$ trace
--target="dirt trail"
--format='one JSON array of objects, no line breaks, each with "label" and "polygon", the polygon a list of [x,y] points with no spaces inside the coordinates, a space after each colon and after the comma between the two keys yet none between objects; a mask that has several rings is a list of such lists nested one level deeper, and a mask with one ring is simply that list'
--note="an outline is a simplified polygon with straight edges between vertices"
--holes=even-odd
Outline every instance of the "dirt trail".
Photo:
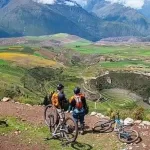
[{"label": "dirt trail", "polygon": [[[35,125],[45,125],[43,117],[44,107],[42,106],[32,106],[10,102],[0,102],[0,116],[9,116],[18,117],[22,119],[23,120]],[[132,149],[133,150],[150,150],[150,138],[149,140],[150,134],[150,127],[146,126],[142,127],[138,125],[139,126],[136,126],[132,127],[137,129],[140,133],[142,140],[139,144],[129,145],[128,145],[126,150]],[[15,142],[19,139],[15,139],[11,137],[12,136],[5,138],[7,137],[0,136],[0,149],[5,150],[7,150],[9,144],[9,147],[11,147],[11,150],[16,150],[16,146]],[[86,126],[90,127],[87,129],[90,130],[94,122],[98,120],[98,118],[94,116],[86,116],[85,120]],[[33,148],[37,146],[36,145],[32,145],[32,147],[29,147],[27,148],[27,145],[24,145],[18,144],[17,147],[18,150],[21,149],[33,149],[38,150],[37,148]],[[44,147],[38,145],[39,149],[44,149]],[[114,133],[109,133],[112,134]],[[18,136],[17,138],[19,138]]]}]

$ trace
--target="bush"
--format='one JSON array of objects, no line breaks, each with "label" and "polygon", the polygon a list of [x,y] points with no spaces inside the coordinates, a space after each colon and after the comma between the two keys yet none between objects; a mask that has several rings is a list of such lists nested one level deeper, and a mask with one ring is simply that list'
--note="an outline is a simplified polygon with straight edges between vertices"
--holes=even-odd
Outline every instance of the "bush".
[{"label": "bush", "polygon": [[133,119],[139,120],[143,120],[144,116],[144,108],[140,107],[138,107],[133,111],[132,116],[133,114]]},{"label": "bush", "polygon": [[150,121],[150,114],[148,114],[145,116],[145,120],[146,120]]}]

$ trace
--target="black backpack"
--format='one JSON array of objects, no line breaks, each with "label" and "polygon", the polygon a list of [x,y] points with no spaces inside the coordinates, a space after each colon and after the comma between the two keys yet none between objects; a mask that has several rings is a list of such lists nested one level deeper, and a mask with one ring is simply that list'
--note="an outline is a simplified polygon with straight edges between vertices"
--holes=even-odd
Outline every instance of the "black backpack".
[{"label": "black backpack", "polygon": [[52,92],[48,95],[45,96],[43,101],[43,105],[48,106],[46,105],[52,104],[51,97],[52,99],[52,95],[56,92],[54,91]]}]

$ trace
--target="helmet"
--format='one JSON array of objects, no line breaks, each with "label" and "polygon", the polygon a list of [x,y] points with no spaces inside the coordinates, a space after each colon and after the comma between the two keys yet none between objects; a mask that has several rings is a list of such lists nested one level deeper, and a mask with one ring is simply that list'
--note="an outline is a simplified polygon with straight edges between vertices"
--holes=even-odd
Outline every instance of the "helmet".
[{"label": "helmet", "polygon": [[79,94],[80,92],[80,88],[78,87],[77,86],[74,90],[74,94]]},{"label": "helmet", "polygon": [[61,83],[57,85],[57,90],[62,90],[64,88],[64,84],[63,86]]}]

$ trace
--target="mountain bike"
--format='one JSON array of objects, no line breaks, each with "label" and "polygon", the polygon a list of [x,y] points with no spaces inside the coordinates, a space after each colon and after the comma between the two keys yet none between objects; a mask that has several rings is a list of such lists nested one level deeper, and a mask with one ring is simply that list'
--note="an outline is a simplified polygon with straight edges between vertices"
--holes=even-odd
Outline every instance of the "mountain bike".
[{"label": "mountain bike", "polygon": [[52,138],[60,138],[64,139],[64,138],[69,142],[75,142],[77,138],[78,134],[78,127],[76,122],[70,117],[65,118],[65,113],[63,109],[58,109],[54,106],[51,104],[47,106],[46,105],[44,112],[44,117],[46,125],[48,126],[52,135]]},{"label": "mountain bike", "polygon": [[129,144],[132,143],[133,143],[138,140],[140,136],[139,137],[139,133],[135,130],[129,129],[121,123],[119,116],[118,112],[115,119],[108,120],[106,119],[100,120],[94,124],[93,128],[92,128],[94,133],[95,131],[100,132],[105,132],[112,128],[112,125],[115,124],[114,130],[117,134],[118,139],[122,142],[125,143]]}]

